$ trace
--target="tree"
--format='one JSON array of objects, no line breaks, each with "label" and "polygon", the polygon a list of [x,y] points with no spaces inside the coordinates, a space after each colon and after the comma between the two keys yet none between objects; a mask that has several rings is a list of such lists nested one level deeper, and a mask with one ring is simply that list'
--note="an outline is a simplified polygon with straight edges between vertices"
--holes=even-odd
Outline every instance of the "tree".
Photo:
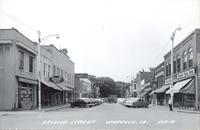
[{"label": "tree", "polygon": [[116,86],[115,82],[112,78],[108,77],[99,77],[101,78],[97,78],[97,82],[99,86],[100,90],[100,96],[103,97],[107,97],[112,94],[116,94]]}]

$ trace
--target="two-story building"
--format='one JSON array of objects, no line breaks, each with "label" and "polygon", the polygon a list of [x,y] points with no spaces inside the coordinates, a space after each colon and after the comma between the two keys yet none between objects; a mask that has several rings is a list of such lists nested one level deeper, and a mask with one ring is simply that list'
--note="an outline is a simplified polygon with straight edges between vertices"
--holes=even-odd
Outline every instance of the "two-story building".
[{"label": "two-story building", "polygon": [[154,68],[154,82],[153,91],[149,94],[152,95],[152,102],[153,104],[162,105],[167,105],[166,95],[166,91],[168,90],[170,86],[169,85],[165,85],[165,75],[164,66],[164,62],[161,63],[157,66]]},{"label": "two-story building", "polygon": [[[184,40],[174,47],[173,62],[173,87],[166,91],[166,94],[169,95],[173,93],[174,101],[174,106],[184,106],[193,107],[198,104],[199,104],[200,92],[199,94],[200,88],[199,90],[200,82],[200,78],[199,80],[200,72],[200,31],[199,29],[195,29],[192,33],[187,36]],[[171,82],[171,56],[171,52],[169,52],[164,56],[165,76],[165,84],[170,84]]]},{"label": "two-story building", "polygon": [[53,45],[43,45],[45,46],[41,46],[41,62],[40,60],[42,71],[41,69],[42,81],[41,79],[43,87],[41,92],[42,94],[42,101],[43,105],[56,105],[63,104],[69,101],[73,98],[73,93],[75,84],[73,83],[75,82],[74,75],[74,63],[71,61],[66,49],[59,50]]},{"label": "two-story building", "polygon": [[13,28],[11,29],[0,29],[0,110],[26,109],[31,109],[37,107],[37,83],[38,85],[37,78],[37,62],[36,58],[38,53],[37,50],[37,43],[32,42],[31,40],[26,37],[17,30]]},{"label": "two-story building", "polygon": [[139,71],[139,74],[138,72],[134,80],[134,89],[137,94],[133,94],[136,95],[138,96],[136,97],[141,97],[145,96],[145,94],[149,93],[150,89],[146,89],[144,92],[145,87],[145,83],[148,81],[151,81],[153,79],[153,75],[152,71],[146,71],[142,70],[144,71]]}]

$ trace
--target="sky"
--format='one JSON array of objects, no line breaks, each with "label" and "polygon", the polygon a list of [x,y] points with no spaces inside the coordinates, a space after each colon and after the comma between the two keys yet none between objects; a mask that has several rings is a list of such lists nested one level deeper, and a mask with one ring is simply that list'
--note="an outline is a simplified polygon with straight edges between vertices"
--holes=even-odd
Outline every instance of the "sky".
[{"label": "sky", "polygon": [[10,28],[14,27],[34,42],[38,40],[37,30],[40,30],[43,37],[50,34],[59,34],[61,38],[57,39],[52,37],[47,40],[44,44],[53,44],[59,49],[66,48],[71,59],[75,64],[75,73],[87,73],[98,77],[107,76],[112,78],[116,81],[124,81],[128,82],[141,70],[148,71],[150,67],[155,67],[164,61],[164,56],[171,48],[171,44],[170,37],[175,28],[180,25],[182,29],[176,33],[175,40],[175,45],[176,45],[189,35],[193,30],[200,27],[200,0],[0,0],[0,28]]}]

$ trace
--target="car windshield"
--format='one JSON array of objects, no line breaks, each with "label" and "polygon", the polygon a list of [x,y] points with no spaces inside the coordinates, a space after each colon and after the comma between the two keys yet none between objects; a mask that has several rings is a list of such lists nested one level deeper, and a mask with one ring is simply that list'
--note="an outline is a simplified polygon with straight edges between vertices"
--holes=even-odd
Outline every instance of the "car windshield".
[{"label": "car windshield", "polygon": [[138,101],[140,99],[138,98],[130,98],[128,99],[127,100],[127,101],[134,102]]}]

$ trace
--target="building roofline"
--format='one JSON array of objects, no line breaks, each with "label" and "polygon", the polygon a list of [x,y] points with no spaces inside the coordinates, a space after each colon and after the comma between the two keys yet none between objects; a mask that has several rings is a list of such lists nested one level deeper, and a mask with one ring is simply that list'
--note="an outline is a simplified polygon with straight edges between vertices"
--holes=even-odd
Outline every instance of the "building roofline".
[{"label": "building roofline", "polygon": [[11,29],[7,28],[3,29],[0,29],[1,30],[12,30],[16,32],[26,39],[30,42],[31,42],[36,45],[38,45],[38,43],[34,41],[31,40],[19,31],[15,28],[13,26]]},{"label": "building roofline", "polygon": [[[178,49],[176,48],[178,47],[186,41],[187,41],[187,39],[191,37],[193,34],[199,30],[200,32],[200,29],[198,28],[194,29],[191,33],[188,34],[190,35],[188,35],[180,42],[174,47],[174,50]],[[164,55],[164,58],[171,53],[171,49],[169,52]]]},{"label": "building roofline", "polygon": [[56,45],[51,44],[49,45],[40,45],[42,46],[46,47],[44,46],[49,47],[50,47],[50,46],[55,48],[59,53],[61,53],[68,58],[71,63],[74,64],[75,64],[70,58],[70,57],[65,55],[62,51],[63,50],[60,50],[56,47],[54,46]]}]

